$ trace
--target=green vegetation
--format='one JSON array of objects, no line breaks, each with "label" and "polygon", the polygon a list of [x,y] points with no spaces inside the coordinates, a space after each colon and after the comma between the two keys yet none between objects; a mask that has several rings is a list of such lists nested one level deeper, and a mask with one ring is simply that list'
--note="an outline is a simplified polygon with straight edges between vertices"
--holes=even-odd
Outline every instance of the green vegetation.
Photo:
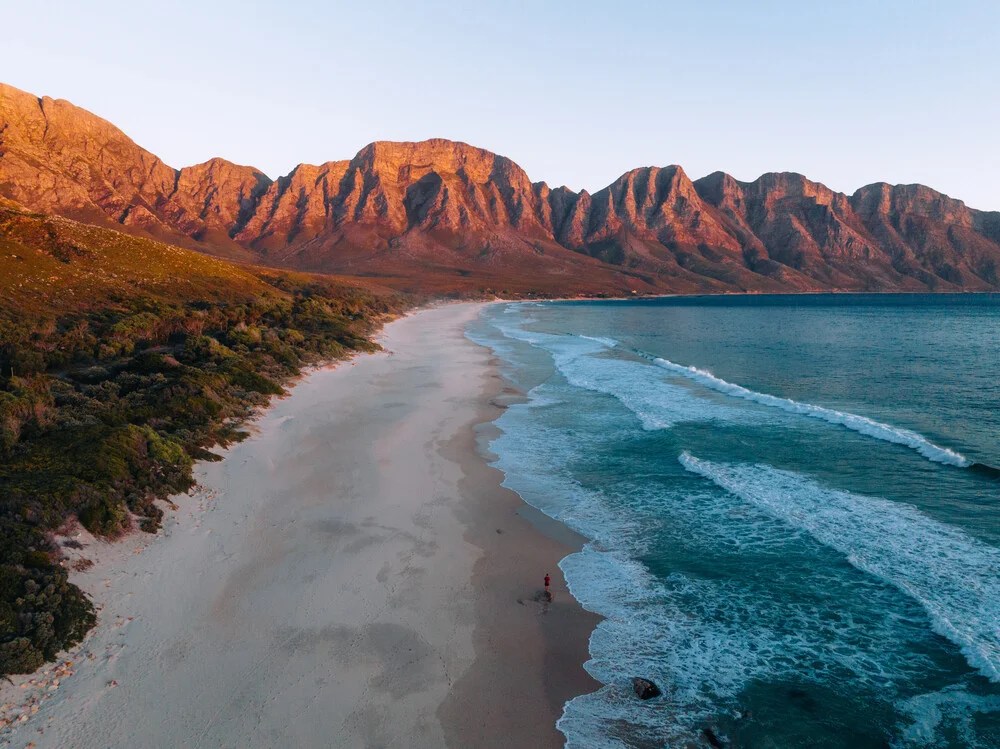
[{"label": "green vegetation", "polygon": [[142,531],[156,532],[163,514],[154,501],[191,488],[193,460],[214,457],[209,448],[244,438],[238,425],[283,390],[282,384],[305,364],[377,348],[366,336],[407,301],[395,294],[337,279],[238,266],[167,245],[61,219],[47,218],[0,204],[0,674],[30,672],[82,638],[96,620],[89,599],[69,581],[52,533],[77,521],[97,536],[115,537],[138,523]]}]

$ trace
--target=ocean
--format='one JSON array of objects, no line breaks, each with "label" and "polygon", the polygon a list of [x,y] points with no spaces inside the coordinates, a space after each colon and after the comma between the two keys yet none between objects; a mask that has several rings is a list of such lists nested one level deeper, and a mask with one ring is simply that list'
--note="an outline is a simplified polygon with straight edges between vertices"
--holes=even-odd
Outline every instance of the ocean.
[{"label": "ocean", "polygon": [[[587,669],[604,687],[567,703],[559,725],[570,747],[697,747],[716,741],[731,747],[1000,747],[1000,471],[1000,364],[1000,295],[856,295],[674,297],[627,301],[515,303],[489,306],[467,332],[471,339],[494,350],[504,376],[527,395],[496,420],[502,434],[489,444],[490,457],[524,500],[588,538],[585,548],[560,562],[573,594],[584,606],[606,618],[592,634]],[[631,689],[633,675],[654,679],[664,696],[643,703]]]}]

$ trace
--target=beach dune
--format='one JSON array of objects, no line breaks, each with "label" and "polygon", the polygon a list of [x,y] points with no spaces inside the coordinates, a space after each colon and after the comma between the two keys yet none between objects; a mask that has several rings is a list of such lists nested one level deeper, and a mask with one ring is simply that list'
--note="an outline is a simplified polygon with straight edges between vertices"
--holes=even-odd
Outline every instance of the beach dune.
[{"label": "beach dune", "polygon": [[[450,305],[413,314],[389,324],[383,335],[384,352],[309,373],[258,421],[252,438],[227,450],[223,461],[198,466],[199,488],[168,513],[162,539],[139,534],[113,546],[84,548],[98,563],[75,578],[101,606],[100,625],[74,655],[74,671],[13,738],[52,747],[351,747],[560,746],[563,739],[554,726],[564,700],[593,687],[581,666],[594,619],[570,599],[556,564],[575,541],[536,530],[518,497],[499,487],[500,476],[475,450],[497,409],[489,401],[503,386],[485,350],[464,338],[465,325],[478,313],[479,305]],[[552,573],[556,602],[544,607],[534,600],[545,572]]]}]

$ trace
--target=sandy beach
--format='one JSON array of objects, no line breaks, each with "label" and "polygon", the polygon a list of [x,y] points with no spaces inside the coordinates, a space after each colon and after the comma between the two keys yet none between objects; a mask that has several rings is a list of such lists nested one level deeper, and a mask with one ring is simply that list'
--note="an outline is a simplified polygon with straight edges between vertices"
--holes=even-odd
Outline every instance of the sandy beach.
[{"label": "sandy beach", "polygon": [[[423,310],[389,324],[380,338],[386,351],[308,373],[255,424],[253,437],[224,451],[224,461],[198,465],[198,489],[176,500],[158,537],[135,533],[117,544],[89,543],[76,554],[94,560],[94,566],[73,576],[100,608],[99,625],[82,645],[36,675],[16,678],[1,691],[5,717],[15,722],[0,734],[11,746],[62,747],[548,747],[564,743],[555,726],[565,700],[598,687],[581,668],[596,618],[579,607],[567,592],[556,562],[581,542],[566,528],[539,516],[499,483],[502,476],[480,455],[505,400],[516,396],[492,367],[490,352],[464,338],[464,327],[480,308],[469,303]],[[554,602],[539,599],[545,572],[553,574]]]}]

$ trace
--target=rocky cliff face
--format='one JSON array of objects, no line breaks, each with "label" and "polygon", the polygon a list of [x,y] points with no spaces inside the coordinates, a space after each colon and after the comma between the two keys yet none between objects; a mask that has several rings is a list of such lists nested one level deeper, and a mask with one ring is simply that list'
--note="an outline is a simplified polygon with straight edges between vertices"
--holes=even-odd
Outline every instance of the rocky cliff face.
[{"label": "rocky cliff face", "polygon": [[768,174],[751,183],[742,183],[718,172],[695,183],[703,198],[723,211],[732,223],[749,234],[748,244],[758,240],[770,259],[834,287],[876,290],[984,290],[997,288],[996,267],[1000,246],[989,230],[1000,214],[973,211],[960,202],[920,185],[868,185],[849,197],[796,174]]},{"label": "rocky cliff face", "polygon": [[183,168],[176,172],[172,191],[155,205],[156,215],[166,224],[199,241],[210,245],[231,239],[254,217],[261,198],[272,184],[270,178],[255,169],[236,165],[222,159],[215,158],[202,164]]},{"label": "rocky cliff face", "polygon": [[533,182],[512,160],[468,145],[444,140],[369,144],[351,160],[299,166],[273,182],[259,171],[219,159],[178,170],[166,166],[109,123],[68,103],[34,96],[0,84],[0,194],[38,210],[121,227],[212,252],[307,270],[437,278],[482,278],[486,286],[521,288],[547,278],[549,288],[627,290],[983,290],[1000,288],[1000,213],[979,212],[924,186],[872,184],[847,197],[795,173],[767,174],[748,184],[720,172],[692,182],[679,166],[636,168],[593,195]]},{"label": "rocky cliff face", "polygon": [[40,98],[0,83],[0,194],[38,211],[52,213],[94,223],[115,225],[128,231],[226,255],[250,258],[250,253],[228,238],[230,231],[253,212],[258,198],[271,182],[263,173],[217,159],[178,171],[162,163],[159,158],[137,145],[114,125],[63,100]]}]

